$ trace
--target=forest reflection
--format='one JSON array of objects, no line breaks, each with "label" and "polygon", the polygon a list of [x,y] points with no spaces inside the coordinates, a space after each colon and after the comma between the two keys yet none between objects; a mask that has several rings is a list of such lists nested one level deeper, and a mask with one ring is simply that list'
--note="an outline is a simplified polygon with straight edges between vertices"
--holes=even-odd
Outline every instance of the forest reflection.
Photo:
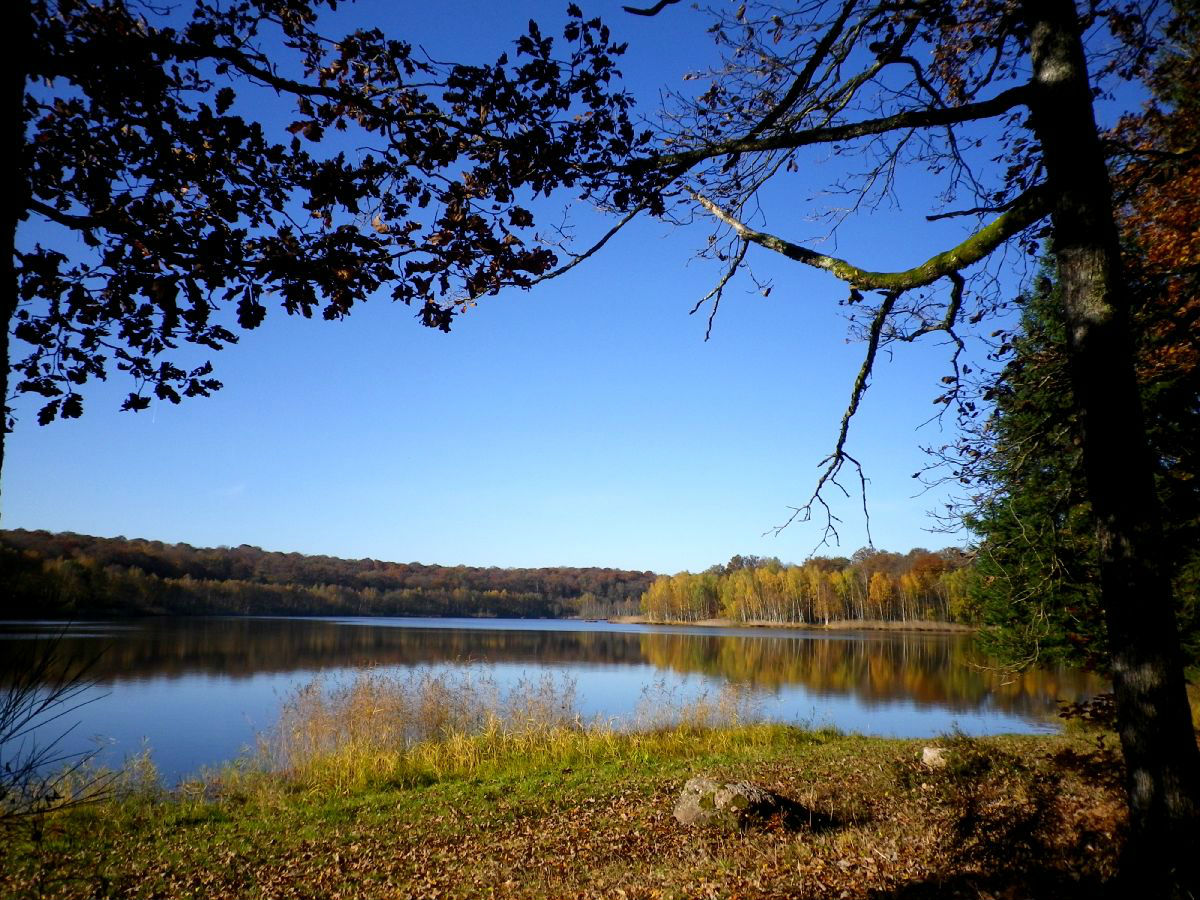
[{"label": "forest reflection", "polygon": [[881,632],[863,632],[798,639],[768,637],[722,637],[702,635],[649,634],[641,637],[646,660],[657,667],[683,673],[698,672],[767,690],[800,685],[819,695],[851,695],[865,703],[908,700],[916,704],[965,711],[983,706],[1026,715],[1048,715],[1056,710],[1058,700],[1073,702],[1107,690],[1103,680],[1089,673],[1060,667],[1035,669],[1019,673],[999,669],[978,651],[969,635]]},{"label": "forest reflection", "polygon": [[[969,635],[874,632],[732,634],[728,633],[672,633],[659,631],[557,630],[421,627],[301,619],[191,618],[80,624],[68,630],[60,639],[60,655],[67,659],[96,659],[89,674],[101,683],[203,674],[242,678],[258,674],[371,666],[412,666],[477,662],[547,666],[596,666],[595,678],[603,678],[602,667],[647,665],[685,675],[697,674],[767,690],[799,686],[823,695],[847,695],[868,703],[904,701],[956,710],[988,708],[1041,717],[1052,714],[1058,700],[1075,701],[1106,689],[1101,679],[1073,669],[1041,669],[1018,674],[997,672],[974,648]],[[11,647],[39,634],[56,633],[50,624],[34,629],[27,623],[0,625],[0,638]]]}]

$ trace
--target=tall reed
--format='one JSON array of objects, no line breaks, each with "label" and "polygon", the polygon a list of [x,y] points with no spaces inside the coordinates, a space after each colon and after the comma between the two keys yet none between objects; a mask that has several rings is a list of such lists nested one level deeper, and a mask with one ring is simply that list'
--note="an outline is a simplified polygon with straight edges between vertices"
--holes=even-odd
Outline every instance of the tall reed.
[{"label": "tall reed", "polygon": [[[576,706],[576,684],[572,679],[547,675],[502,686],[486,667],[472,666],[457,670],[416,669],[404,675],[367,670],[346,681],[315,680],[286,697],[278,725],[269,742],[273,766],[295,785],[312,789],[352,790],[375,784],[408,784],[504,768],[514,770],[552,765],[572,765],[618,758],[644,759],[695,751],[698,745],[715,751],[734,742],[769,740],[776,729],[767,726],[732,732],[727,727],[752,724],[757,719],[744,691],[729,691],[713,699],[682,701],[663,688],[648,693],[632,720],[584,720]],[[697,744],[695,737],[699,731],[711,731],[712,742]]]}]

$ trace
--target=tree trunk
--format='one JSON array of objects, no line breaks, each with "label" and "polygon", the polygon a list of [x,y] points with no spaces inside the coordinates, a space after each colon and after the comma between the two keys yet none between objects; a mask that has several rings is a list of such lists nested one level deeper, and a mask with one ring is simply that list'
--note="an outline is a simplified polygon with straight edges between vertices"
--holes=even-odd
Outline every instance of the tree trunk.
[{"label": "tree trunk", "polygon": [[1178,633],[1169,583],[1160,559],[1161,521],[1155,489],[1153,460],[1146,441],[1136,379],[1127,287],[1122,272],[1109,180],[1096,126],[1076,10],[1072,0],[1026,0],[1023,7],[1030,31],[1035,97],[1031,104],[1033,126],[1041,144],[1053,202],[1053,250],[1063,294],[1074,405],[1080,415],[1082,451],[1090,500],[1097,520],[1101,583],[1130,810],[1130,830],[1121,876],[1141,897],[1195,897],[1200,836],[1197,819],[1200,760],[1186,695]]}]

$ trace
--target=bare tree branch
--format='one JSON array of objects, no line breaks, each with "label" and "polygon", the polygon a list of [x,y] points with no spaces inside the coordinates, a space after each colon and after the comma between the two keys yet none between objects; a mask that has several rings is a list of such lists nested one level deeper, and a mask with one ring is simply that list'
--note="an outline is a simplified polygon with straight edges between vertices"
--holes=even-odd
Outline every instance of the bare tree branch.
[{"label": "bare tree branch", "polygon": [[[945,277],[952,282],[951,298],[943,318],[940,322],[923,326],[907,334],[892,333],[888,335],[889,340],[896,340],[906,342],[912,342],[924,335],[939,331],[950,333],[957,321],[962,305],[966,282],[962,275],[957,272],[949,272]],[[960,345],[962,341],[955,337]]]},{"label": "bare tree branch", "polygon": [[999,116],[1028,101],[1030,90],[1027,85],[1017,85],[988,100],[951,107],[938,107],[904,111],[893,115],[840,125],[785,131],[764,137],[742,137],[654,158],[653,163],[663,167],[685,165],[729,154],[762,152],[838,142],[901,130],[942,127]]},{"label": "bare tree branch", "polygon": [[741,239],[737,252],[734,255],[728,267],[714,288],[694,305],[688,314],[695,314],[706,301],[713,299],[713,304],[708,319],[705,335],[706,343],[711,335],[713,323],[721,301],[725,287],[736,273],[744,260],[750,243]]},{"label": "bare tree branch", "polygon": [[836,544],[838,535],[835,523],[839,521],[823,498],[822,491],[827,484],[834,484],[848,496],[848,492],[836,479],[847,461],[853,465],[859,478],[868,543],[873,546],[870,530],[869,512],[866,501],[866,481],[861,464],[845,450],[850,424],[858,409],[869,382],[885,325],[899,296],[899,291],[887,294],[875,314],[869,331],[866,353],[853,387],[850,399],[841,421],[834,449],[819,465],[824,467],[809,499],[804,505],[794,508],[788,519],[768,532],[777,535],[798,519],[805,522],[810,519],[814,504],[821,504],[826,518],[825,530],[819,546],[828,544],[831,536]]},{"label": "bare tree branch", "polygon": [[623,6],[622,9],[628,13],[641,16],[655,16],[665,8],[670,5],[680,2],[680,0],[659,0],[653,7],[645,8],[640,8],[629,6]]},{"label": "bare tree branch", "polygon": [[874,272],[862,269],[842,259],[814,251],[774,235],[752,229],[700,194],[693,193],[694,198],[719,220],[732,228],[742,238],[812,267],[823,269],[857,288],[900,292],[930,285],[983,259],[1004,242],[1047,215],[1049,211],[1045,188],[1039,184],[1014,200],[1009,210],[953,248],[938,254],[910,269],[891,272]]},{"label": "bare tree branch", "polygon": [[[846,0],[840,14],[816,46],[801,72],[794,81],[784,96],[766,116],[746,135],[745,140],[754,139],[774,126],[795,104],[806,92],[817,69],[826,58],[856,7],[858,0]],[[726,163],[727,168],[735,164],[739,155],[734,153]]]},{"label": "bare tree branch", "polygon": [[610,229],[595,243],[581,254],[572,254],[572,260],[556,269],[529,280],[531,286],[561,275],[572,269],[589,258],[605,246],[609,240],[642,211],[646,207],[639,206],[630,211],[614,226]]}]

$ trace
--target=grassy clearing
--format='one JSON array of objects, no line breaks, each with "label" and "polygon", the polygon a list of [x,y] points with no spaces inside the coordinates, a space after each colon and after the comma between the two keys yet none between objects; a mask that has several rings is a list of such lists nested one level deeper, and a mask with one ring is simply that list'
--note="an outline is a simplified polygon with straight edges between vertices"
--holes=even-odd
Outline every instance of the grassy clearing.
[{"label": "grassy clearing", "polygon": [[[672,711],[672,721],[643,719],[636,730],[577,718],[567,684],[539,682],[505,694],[484,679],[468,682],[426,674],[399,681],[372,674],[345,686],[315,686],[293,697],[262,755],[166,793],[140,764],[114,796],[10,829],[0,871],[0,896],[409,897],[864,897],[1097,896],[1113,869],[1123,816],[1111,737],[1080,729],[1066,736],[946,739],[950,765],[930,771],[919,763],[923,742],[871,739],[755,722],[735,698]],[[681,829],[671,813],[683,781],[697,773],[764,784],[802,805],[811,816],[741,832]]]}]

